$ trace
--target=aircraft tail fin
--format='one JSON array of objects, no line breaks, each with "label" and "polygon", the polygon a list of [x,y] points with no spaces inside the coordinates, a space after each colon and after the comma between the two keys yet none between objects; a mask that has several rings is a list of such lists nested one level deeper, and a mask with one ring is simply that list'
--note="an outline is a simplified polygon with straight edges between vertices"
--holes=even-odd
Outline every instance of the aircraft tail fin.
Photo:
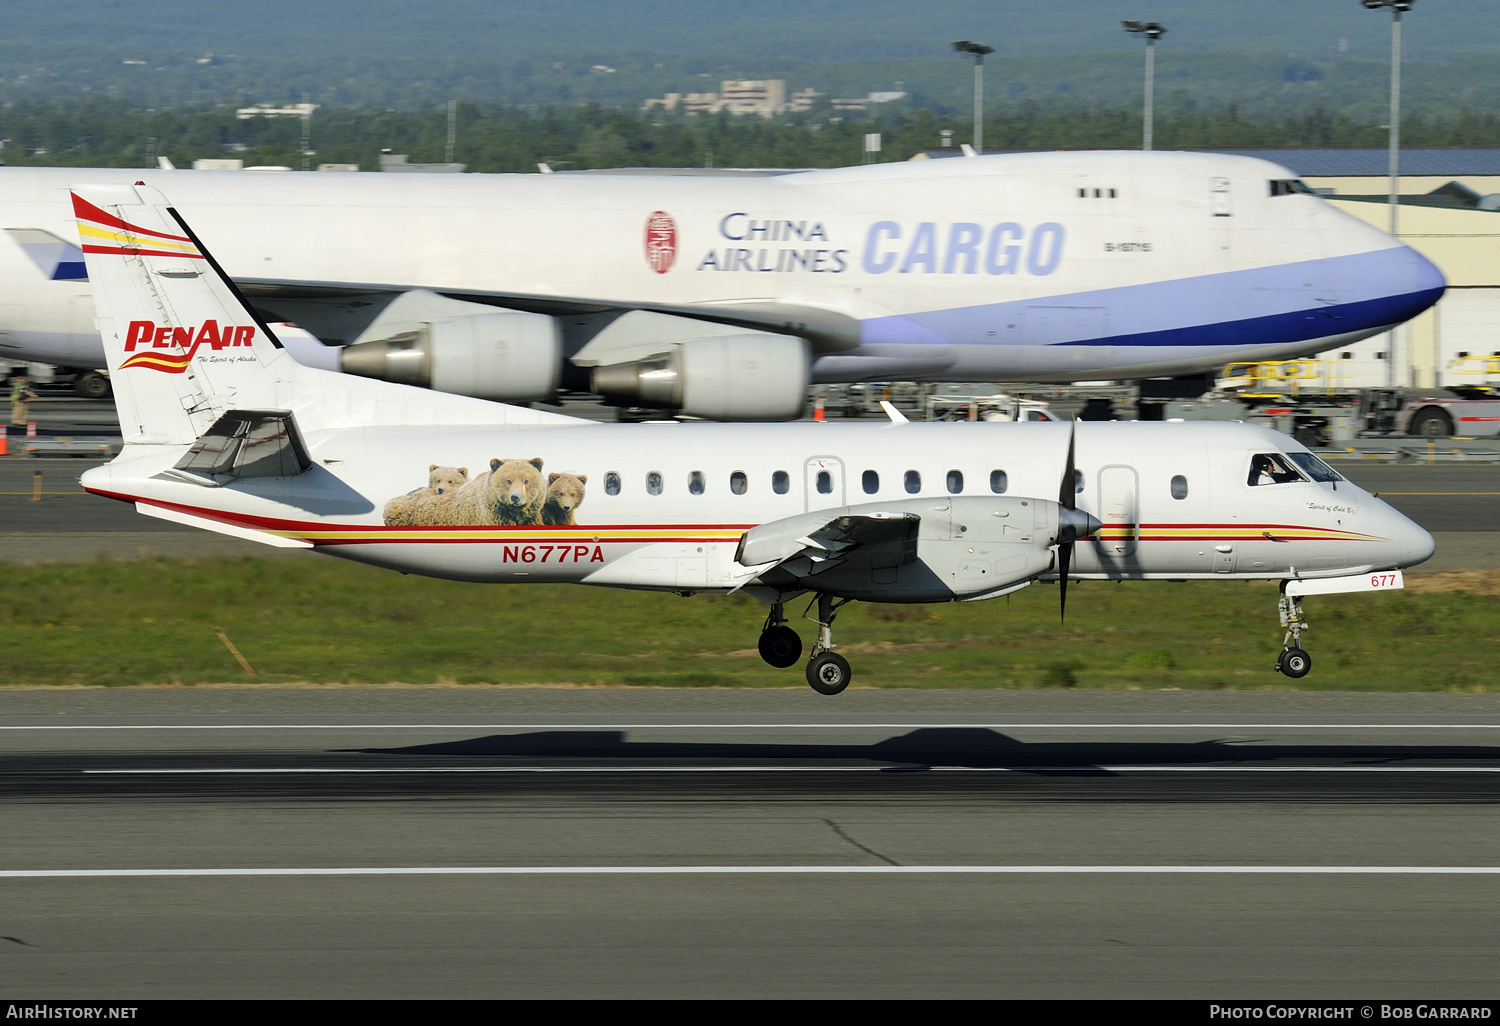
[{"label": "aircraft tail fin", "polygon": [[291,361],[268,326],[248,306],[239,292],[161,193],[145,185],[78,187],[71,193],[122,428],[128,443],[191,444],[229,408],[276,408],[276,365]]}]

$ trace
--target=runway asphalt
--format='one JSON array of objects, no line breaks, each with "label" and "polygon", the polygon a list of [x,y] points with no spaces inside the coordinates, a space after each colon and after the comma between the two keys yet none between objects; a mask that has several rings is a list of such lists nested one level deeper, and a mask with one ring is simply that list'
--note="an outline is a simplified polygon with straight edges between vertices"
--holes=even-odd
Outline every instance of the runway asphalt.
[{"label": "runway asphalt", "polygon": [[1497,997],[1495,913],[1500,899],[1500,696],[1009,692],[850,692],[831,702],[806,690],[258,689],[0,690],[0,990],[17,997],[919,996],[1287,998]]}]

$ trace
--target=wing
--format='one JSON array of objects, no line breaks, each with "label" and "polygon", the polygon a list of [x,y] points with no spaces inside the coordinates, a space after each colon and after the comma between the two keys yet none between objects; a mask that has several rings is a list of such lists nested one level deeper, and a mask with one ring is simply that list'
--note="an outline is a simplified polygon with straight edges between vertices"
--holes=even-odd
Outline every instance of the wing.
[{"label": "wing", "polygon": [[892,570],[917,561],[921,517],[913,512],[873,510],[856,514],[820,511],[762,525],[742,535],[735,559],[745,566],[763,566],[763,572],[775,568],[803,580],[836,568],[854,571]]}]

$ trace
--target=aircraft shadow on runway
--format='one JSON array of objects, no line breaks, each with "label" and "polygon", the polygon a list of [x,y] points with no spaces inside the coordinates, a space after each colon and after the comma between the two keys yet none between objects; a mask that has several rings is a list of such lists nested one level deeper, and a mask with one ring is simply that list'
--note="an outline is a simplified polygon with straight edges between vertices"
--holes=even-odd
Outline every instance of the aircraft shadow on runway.
[{"label": "aircraft shadow on runway", "polygon": [[204,750],[168,747],[126,752],[75,750],[0,754],[0,800],[125,800],[250,801],[503,799],[529,795],[654,802],[684,799],[846,801],[913,798],[928,801],[1238,802],[1464,804],[1500,803],[1500,745],[1270,742],[1252,734],[1193,741],[1023,741],[983,727],[930,727],[871,742],[692,740],[631,740],[625,731],[610,729],[537,730],[407,746],[321,749],[264,747]]},{"label": "aircraft shadow on runway", "polygon": [[630,741],[624,731],[584,729],[507,734],[406,747],[357,749],[360,754],[415,757],[442,757],[475,760],[599,760],[617,764],[754,765],[769,769],[777,765],[880,765],[892,771],[942,767],[985,769],[1005,768],[1024,772],[1111,775],[1119,768],[1236,766],[1397,767],[1434,766],[1500,767],[1500,746],[1460,745],[1267,744],[1246,739],[1181,742],[1025,742],[987,727],[932,727],[867,744],[710,741]]}]

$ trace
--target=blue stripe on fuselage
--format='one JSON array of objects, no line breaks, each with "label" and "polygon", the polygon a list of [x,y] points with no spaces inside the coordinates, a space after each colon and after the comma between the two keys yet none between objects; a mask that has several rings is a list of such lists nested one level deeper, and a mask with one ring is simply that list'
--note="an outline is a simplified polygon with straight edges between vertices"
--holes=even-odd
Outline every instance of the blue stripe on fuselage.
[{"label": "blue stripe on fuselage", "polygon": [[1439,300],[1447,284],[1436,267],[1410,247],[1395,246],[1373,252],[1086,292],[867,319],[861,323],[863,344],[1103,345],[1141,347],[1217,346],[1264,346],[1381,328],[1413,317]]}]

